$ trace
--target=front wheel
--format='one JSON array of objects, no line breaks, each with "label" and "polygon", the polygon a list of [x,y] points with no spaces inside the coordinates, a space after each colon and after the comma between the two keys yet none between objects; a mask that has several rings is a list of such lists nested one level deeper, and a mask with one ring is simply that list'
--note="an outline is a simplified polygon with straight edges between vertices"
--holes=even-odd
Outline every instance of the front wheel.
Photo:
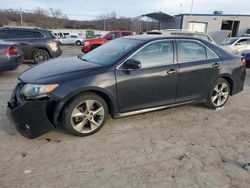
[{"label": "front wheel", "polygon": [[230,84],[225,79],[219,78],[213,85],[208,96],[207,102],[207,106],[214,109],[217,108],[222,107],[227,101],[229,97],[230,93]]},{"label": "front wheel", "polygon": [[74,98],[65,108],[63,112],[63,126],[73,134],[79,136],[87,136],[95,133],[101,129],[105,123],[108,116],[108,110],[106,102],[99,96],[93,93],[86,93],[82,95]]}]

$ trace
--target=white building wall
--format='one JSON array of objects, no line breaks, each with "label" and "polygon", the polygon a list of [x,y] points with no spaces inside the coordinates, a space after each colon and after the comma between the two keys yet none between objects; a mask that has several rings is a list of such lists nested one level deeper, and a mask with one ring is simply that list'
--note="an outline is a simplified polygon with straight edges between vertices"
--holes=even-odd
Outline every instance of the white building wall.
[{"label": "white building wall", "polygon": [[197,16],[185,15],[183,16],[182,29],[187,30],[189,29],[189,22],[198,22],[207,23],[207,33],[216,31],[221,30],[222,22],[222,20],[231,20],[240,21],[239,29],[238,31],[238,35],[240,35],[246,32],[247,29],[250,29],[250,16],[220,16],[216,15],[212,16]]}]

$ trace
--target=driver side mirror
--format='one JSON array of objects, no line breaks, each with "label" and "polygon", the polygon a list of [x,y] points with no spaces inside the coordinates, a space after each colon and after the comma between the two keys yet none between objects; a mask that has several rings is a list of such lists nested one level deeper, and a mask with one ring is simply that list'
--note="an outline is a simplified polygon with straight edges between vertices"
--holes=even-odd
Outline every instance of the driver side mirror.
[{"label": "driver side mirror", "polygon": [[141,67],[141,62],[137,60],[133,59],[129,59],[123,64],[122,69],[129,70],[133,70],[142,68]]}]

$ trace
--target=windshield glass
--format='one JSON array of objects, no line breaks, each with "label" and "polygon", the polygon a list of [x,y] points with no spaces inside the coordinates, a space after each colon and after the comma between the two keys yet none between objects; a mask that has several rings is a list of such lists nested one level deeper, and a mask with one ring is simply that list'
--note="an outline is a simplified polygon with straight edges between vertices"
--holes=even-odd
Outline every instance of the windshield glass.
[{"label": "windshield glass", "polygon": [[230,45],[234,43],[237,39],[238,38],[227,38],[220,44],[223,45]]},{"label": "windshield glass", "polygon": [[103,38],[107,37],[110,32],[106,32],[100,37]]},{"label": "windshield glass", "polygon": [[139,45],[144,41],[132,39],[119,38],[109,42],[84,55],[80,58],[83,60],[94,63],[102,65],[108,65],[113,63],[120,59],[122,56],[126,54]]}]

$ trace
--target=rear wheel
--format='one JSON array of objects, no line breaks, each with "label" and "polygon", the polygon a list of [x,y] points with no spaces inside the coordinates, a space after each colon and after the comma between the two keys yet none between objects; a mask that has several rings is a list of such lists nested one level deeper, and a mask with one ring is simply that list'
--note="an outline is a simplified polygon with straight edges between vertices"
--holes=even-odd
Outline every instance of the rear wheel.
[{"label": "rear wheel", "polygon": [[49,53],[45,50],[41,49],[38,49],[34,51],[33,54],[33,61],[34,59],[35,63],[38,63],[46,61],[50,59],[50,57]]},{"label": "rear wheel", "polygon": [[79,136],[87,136],[95,133],[101,129],[105,123],[108,115],[108,110],[106,102],[99,96],[93,93],[86,93],[73,99],[65,108],[63,112],[63,123],[66,129],[70,131],[73,134]]},{"label": "rear wheel", "polygon": [[210,91],[207,101],[207,106],[211,107],[209,108],[214,108],[214,109],[222,106],[226,103],[229,97],[230,93],[230,85],[225,79],[219,78],[213,85],[211,90]]},{"label": "rear wheel", "polygon": [[81,45],[82,44],[81,41],[77,40],[79,41],[76,41],[76,45]]}]

